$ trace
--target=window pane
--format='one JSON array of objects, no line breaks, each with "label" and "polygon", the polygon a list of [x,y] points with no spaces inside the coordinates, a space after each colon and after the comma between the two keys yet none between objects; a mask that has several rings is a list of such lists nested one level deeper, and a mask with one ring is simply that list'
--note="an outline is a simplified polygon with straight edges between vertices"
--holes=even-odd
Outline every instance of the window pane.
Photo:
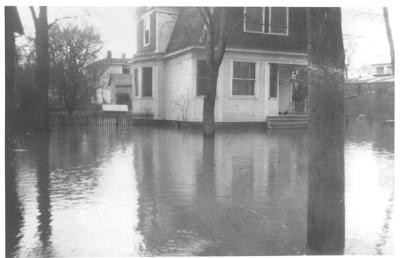
[{"label": "window pane", "polygon": [[263,8],[261,7],[247,7],[245,13],[245,21],[246,21],[245,25],[245,29],[246,31],[250,31],[263,32]]},{"label": "window pane", "polygon": [[264,31],[265,33],[269,33],[270,31],[269,27],[271,26],[269,26],[270,12],[270,7],[264,7]]},{"label": "window pane", "polygon": [[196,91],[197,95],[204,95],[207,85],[207,64],[205,60],[198,60],[197,63],[197,89]]},{"label": "window pane", "polygon": [[134,96],[138,96],[138,69],[135,69],[134,72]]},{"label": "window pane", "polygon": [[150,36],[150,16],[146,16],[148,17],[144,18],[144,43],[145,45],[149,44]]},{"label": "window pane", "polygon": [[233,85],[232,94],[235,95],[248,95],[253,96],[254,94],[254,80],[246,80],[234,79],[233,81]]},{"label": "window pane", "polygon": [[287,8],[285,7],[271,7],[271,23],[270,25],[271,29],[271,33],[279,33],[286,34],[287,32]]},{"label": "window pane", "polygon": [[276,98],[277,96],[277,71],[278,73],[277,65],[275,64],[270,64],[270,98]]},{"label": "window pane", "polygon": [[143,67],[142,70],[142,97],[145,97],[152,96],[152,68],[150,67]]},{"label": "window pane", "polygon": [[234,62],[233,65],[233,78],[251,79],[255,79],[255,63],[238,62]]}]

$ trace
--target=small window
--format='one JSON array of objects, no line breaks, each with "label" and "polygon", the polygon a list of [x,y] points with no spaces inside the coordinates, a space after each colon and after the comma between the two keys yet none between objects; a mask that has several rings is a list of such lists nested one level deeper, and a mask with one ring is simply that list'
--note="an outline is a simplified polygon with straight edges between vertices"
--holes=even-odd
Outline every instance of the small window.
[{"label": "small window", "polygon": [[148,14],[143,20],[143,34],[144,46],[145,46],[149,45],[150,41],[150,17]]},{"label": "small window", "polygon": [[232,95],[235,96],[254,96],[255,94],[255,63],[241,62],[234,62],[233,65],[233,72],[232,91]]},{"label": "small window", "polygon": [[138,69],[134,69],[134,95],[136,98],[139,94],[138,93]]},{"label": "small window", "polygon": [[284,35],[288,35],[288,7],[248,7],[244,9],[244,31],[247,32],[260,33],[269,34]]},{"label": "small window", "polygon": [[152,67],[143,67],[142,70],[142,97],[151,97],[152,95]]},{"label": "small window", "polygon": [[125,74],[130,74],[130,67],[127,65],[123,65],[122,68],[122,73]]},{"label": "small window", "polygon": [[198,60],[197,63],[197,85],[196,92],[197,96],[205,95],[206,91],[208,77],[207,74],[207,62],[204,60]]},{"label": "small window", "polygon": [[278,68],[276,64],[270,64],[270,86],[269,97],[272,98],[277,98],[278,74]]}]

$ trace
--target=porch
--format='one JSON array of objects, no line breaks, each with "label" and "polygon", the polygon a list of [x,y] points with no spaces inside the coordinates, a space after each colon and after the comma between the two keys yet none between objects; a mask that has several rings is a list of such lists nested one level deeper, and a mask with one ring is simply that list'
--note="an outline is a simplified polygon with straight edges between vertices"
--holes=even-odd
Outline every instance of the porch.
[{"label": "porch", "polygon": [[278,115],[267,115],[266,117],[267,127],[270,128],[274,127],[289,128],[307,127],[308,123],[308,114],[307,87],[306,74],[303,66],[283,65],[277,65],[275,69],[277,70],[277,82],[272,81],[272,85],[276,85],[277,89],[278,111]]}]

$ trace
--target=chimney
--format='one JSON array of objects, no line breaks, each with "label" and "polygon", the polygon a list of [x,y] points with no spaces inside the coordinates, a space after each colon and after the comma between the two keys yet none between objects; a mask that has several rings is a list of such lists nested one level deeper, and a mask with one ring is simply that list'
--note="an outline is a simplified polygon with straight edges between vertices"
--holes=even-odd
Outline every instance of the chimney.
[{"label": "chimney", "polygon": [[107,57],[106,58],[110,60],[112,57],[112,53],[109,49],[107,52]]},{"label": "chimney", "polygon": [[125,59],[126,57],[125,53],[122,53],[122,59]]}]

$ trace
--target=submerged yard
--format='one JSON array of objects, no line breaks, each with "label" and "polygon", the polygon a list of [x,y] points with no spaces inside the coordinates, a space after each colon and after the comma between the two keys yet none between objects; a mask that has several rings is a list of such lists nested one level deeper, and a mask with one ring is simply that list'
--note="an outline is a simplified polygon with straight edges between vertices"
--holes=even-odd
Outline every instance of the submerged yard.
[{"label": "submerged yard", "polygon": [[[143,127],[120,129],[110,128],[68,127],[56,130],[47,136],[24,135],[18,138],[19,147],[15,150],[16,166],[15,174],[6,178],[12,207],[7,207],[7,213],[14,214],[10,232],[7,236],[13,247],[6,252],[17,257],[50,256],[215,255],[296,255],[313,253],[307,246],[307,215],[308,181],[307,130],[295,130],[227,129],[219,130],[214,141],[203,140],[201,130]],[[394,130],[377,122],[359,121],[351,121],[346,130],[345,159],[345,254],[393,254],[391,217],[393,208],[394,176]]]}]

